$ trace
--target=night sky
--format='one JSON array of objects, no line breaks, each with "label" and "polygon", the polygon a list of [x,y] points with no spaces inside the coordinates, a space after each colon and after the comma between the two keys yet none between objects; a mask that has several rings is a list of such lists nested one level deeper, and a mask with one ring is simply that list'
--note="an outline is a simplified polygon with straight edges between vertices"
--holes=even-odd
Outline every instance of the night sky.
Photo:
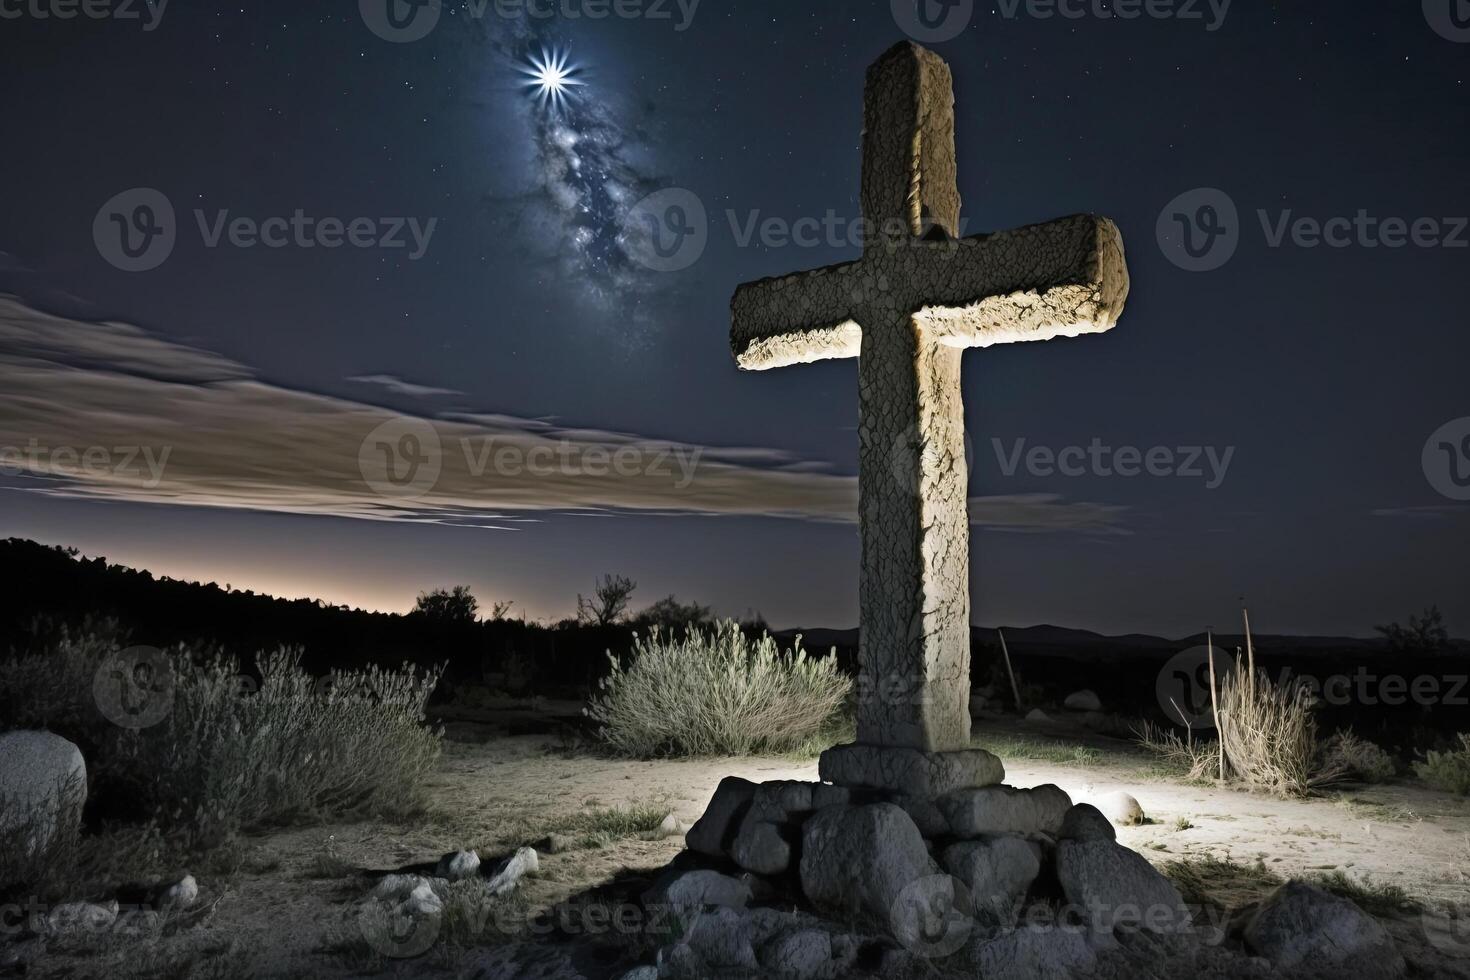
[{"label": "night sky", "polygon": [[[555,0],[544,19],[451,0],[421,40],[385,40],[384,2],[180,2],[58,20],[66,0],[0,0],[0,453],[0,536],[29,537],[175,576],[383,609],[407,609],[420,589],[462,582],[533,617],[564,617],[604,571],[635,577],[644,604],[670,592],[785,627],[857,623],[857,364],[842,360],[761,373],[738,372],[729,351],[729,298],[737,283],[856,258],[845,229],[858,215],[862,83],[867,64],[906,34],[886,0],[623,0],[645,16],[589,18],[599,0]],[[1454,635],[1470,635],[1470,419],[1470,275],[1470,32],[1450,18],[1452,0],[1363,5],[1190,2],[1187,17],[1113,17],[1114,3],[1070,2],[1078,18],[1042,17],[1052,4],[980,4],[955,38],[930,44],[953,65],[966,234],[1092,211],[1115,219],[1126,242],[1133,289],[1119,327],[1105,335],[969,352],[963,391],[971,448],[975,621],[1180,634],[1232,624],[1242,595],[1262,631],[1360,634],[1438,602]],[[471,473],[458,447],[491,437],[501,446],[628,447],[644,462],[663,451],[670,473]],[[415,499],[373,492],[359,450],[383,422],[413,428],[429,418],[444,437],[443,476]],[[1200,475],[1120,475],[1087,462],[1076,476],[1010,463],[1016,452],[1094,445],[1169,450],[1171,474],[1198,452]],[[294,216],[368,222],[358,245],[233,245],[227,222]],[[172,251],[155,267],[127,272],[118,228],[162,226],[159,196],[174,210]],[[653,213],[694,222],[704,210],[703,251],[664,258],[636,202],[659,192]],[[1176,215],[1220,222],[1236,251],[1193,261],[1166,235]],[[766,219],[815,222],[816,239],[797,244],[758,230]],[[547,59],[566,68],[559,99],[531,77]],[[1237,212],[1201,211],[1200,187],[1222,190]],[[1299,219],[1335,223],[1337,245],[1317,242]],[[67,470],[65,450],[96,448],[96,467]]]}]

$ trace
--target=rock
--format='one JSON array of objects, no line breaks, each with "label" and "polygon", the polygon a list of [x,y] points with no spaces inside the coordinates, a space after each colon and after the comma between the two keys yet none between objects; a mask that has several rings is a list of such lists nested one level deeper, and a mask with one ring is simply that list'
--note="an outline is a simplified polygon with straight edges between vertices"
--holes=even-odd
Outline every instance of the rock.
[{"label": "rock", "polygon": [[661,839],[685,835],[690,828],[680,821],[674,813],[669,812],[653,833],[654,837]]},{"label": "rock", "polygon": [[1074,711],[1091,712],[1097,712],[1103,709],[1099,698],[1093,691],[1085,689],[1074,692],[1067,696],[1063,704],[1065,709]]},{"label": "rock", "polygon": [[414,890],[420,886],[429,883],[425,876],[406,874],[388,874],[379,880],[370,894],[371,898],[383,901],[402,901]]},{"label": "rock", "polygon": [[994,837],[950,845],[943,853],[941,865],[968,888],[972,904],[977,913],[1007,924],[1041,871],[1042,849],[1039,844],[1016,837]]},{"label": "rock", "polygon": [[1293,881],[1283,884],[1268,896],[1247,922],[1244,932],[1245,943],[1252,951],[1271,960],[1279,970],[1290,971],[1305,967],[1327,972],[1345,971],[1354,977],[1377,978],[1400,977],[1406,966],[1385,928],[1350,901],[1325,892],[1309,884]]},{"label": "rock", "polygon": [[1086,841],[1091,840],[1116,841],[1116,832],[1105,814],[1096,807],[1087,803],[1079,803],[1066,812],[1058,837],[1062,839]]},{"label": "rock", "polygon": [[1116,824],[1127,826],[1140,825],[1146,822],[1146,814],[1136,798],[1125,792],[1119,791],[1096,797],[1090,801],[1107,819]]},{"label": "rock", "polygon": [[659,980],[659,972],[657,966],[646,965],[636,967],[622,974],[619,980]]},{"label": "rock", "polygon": [[1000,784],[1004,777],[1004,769],[1000,759],[984,749],[969,749],[945,752],[927,752],[916,748],[851,744],[834,747],[823,752],[819,760],[819,773],[824,781],[847,787],[864,787],[915,797],[934,799],[952,791]]},{"label": "rock", "polygon": [[793,852],[791,839],[796,833],[770,821],[758,818],[758,808],[753,806],[744,820],[732,846],[731,856],[740,867],[755,873],[765,875],[777,875],[785,872],[790,866]]},{"label": "rock", "polygon": [[435,876],[452,881],[457,881],[476,876],[480,866],[480,859],[477,853],[471,849],[448,853],[441,857],[436,868]]},{"label": "rock", "polygon": [[185,874],[180,880],[162,890],[159,900],[160,907],[164,909],[181,910],[192,907],[198,899],[199,891],[196,879],[191,874]]},{"label": "rock", "polygon": [[507,894],[517,886],[521,877],[539,870],[539,859],[536,851],[529,847],[521,847],[497,869],[490,879],[486,887],[488,894],[495,896]]},{"label": "rock", "polygon": [[697,909],[706,906],[719,906],[742,910],[752,899],[752,891],[747,883],[713,870],[699,869],[675,872],[661,876],[643,896],[644,903],[651,906],[667,906],[678,909]]},{"label": "rock", "polygon": [[587,980],[586,975],[567,951],[551,946],[528,943],[515,943],[507,945],[472,950],[455,975],[460,980]]},{"label": "rock", "polygon": [[764,970],[764,976],[786,980],[829,980],[837,971],[830,934],[821,930],[808,928],[786,933],[763,946],[758,957]]},{"label": "rock", "polygon": [[443,910],[443,905],[441,900],[427,881],[413,889],[401,904],[400,909],[410,915],[419,916],[439,915]]},{"label": "rock", "polygon": [[890,800],[909,815],[925,838],[930,840],[950,835],[949,826],[947,820],[935,801],[927,798],[896,795]]},{"label": "rock", "polygon": [[118,902],[114,900],[104,904],[77,902],[60,905],[50,911],[44,922],[46,932],[53,935],[73,935],[83,933],[101,933],[111,928],[117,920],[119,912]]},{"label": "rock", "polygon": [[733,970],[754,972],[759,969],[747,922],[742,912],[722,907],[715,907],[696,915],[679,947],[684,945],[693,955],[692,961],[686,958],[688,965],[698,964],[703,970],[696,976],[701,980],[713,974]]},{"label": "rock", "polygon": [[1053,926],[1030,925],[989,940],[976,943],[970,950],[970,957],[980,976],[988,980],[1067,980],[1090,971],[1096,958],[1083,931]]},{"label": "rock", "polygon": [[1059,831],[1065,815],[1072,805],[1070,797],[1056,785],[1047,784],[1031,789],[1022,789],[1006,786],[995,786],[952,793],[937,801],[953,835],[964,840],[989,835],[1023,835],[1043,833],[1055,836]]},{"label": "rock", "polygon": [[1108,933],[1118,926],[1137,926],[1158,933],[1174,933],[1189,926],[1189,916],[1179,891],[1141,855],[1108,839],[1063,840],[1058,843],[1056,853],[1057,876],[1067,901],[1088,916],[1095,931]]},{"label": "rock", "polygon": [[756,815],[758,819],[775,822],[789,822],[813,810],[813,787],[818,784],[797,781],[781,780],[757,784],[752,799],[750,813]]},{"label": "rock", "polygon": [[0,781],[6,805],[0,812],[0,834],[23,833],[26,846],[33,850],[48,847],[59,834],[69,833],[79,825],[87,794],[87,770],[81,751],[72,742],[47,731],[14,731],[0,735]]},{"label": "rock", "polygon": [[25,975],[30,968],[31,964],[40,959],[46,952],[46,944],[43,938],[36,936],[22,941],[0,944],[0,975]]},{"label": "rock", "polygon": [[756,784],[739,777],[725,777],[719,784],[705,812],[686,834],[686,845],[691,850],[715,857],[726,857],[747,811],[751,805],[756,791]]},{"label": "rock", "polygon": [[803,828],[800,879],[805,896],[817,907],[863,920],[868,924],[891,929],[895,905],[904,889],[918,879],[936,874],[937,868],[930,858],[919,830],[903,810],[891,804],[882,803],[859,806],[825,808],[809,819]]},{"label": "rock", "polygon": [[1051,721],[1050,717],[1038,707],[1028,712],[1024,717],[1024,721],[1035,723],[1045,723]]}]

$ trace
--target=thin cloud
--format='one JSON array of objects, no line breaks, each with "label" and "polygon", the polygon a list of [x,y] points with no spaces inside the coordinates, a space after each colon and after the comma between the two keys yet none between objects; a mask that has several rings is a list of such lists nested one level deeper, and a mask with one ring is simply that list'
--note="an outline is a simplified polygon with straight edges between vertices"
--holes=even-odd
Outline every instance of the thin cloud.
[{"label": "thin cloud", "polygon": [[388,374],[375,374],[349,377],[348,382],[380,387],[394,394],[420,398],[455,396],[464,394],[457,390],[413,383]]},{"label": "thin cloud", "polygon": [[[765,516],[850,524],[857,512],[858,480],[782,451],[757,447],[714,447],[504,415],[404,415],[376,405],[261,382],[249,368],[212,353],[159,338],[127,324],[82,322],[39,312],[0,294],[0,471],[15,477],[12,487],[55,496],[333,516],[370,520],[446,524],[505,530],[529,529],[547,513],[583,516]],[[994,530],[1121,534],[1124,508],[1040,494],[982,497],[970,500],[971,523]]]}]

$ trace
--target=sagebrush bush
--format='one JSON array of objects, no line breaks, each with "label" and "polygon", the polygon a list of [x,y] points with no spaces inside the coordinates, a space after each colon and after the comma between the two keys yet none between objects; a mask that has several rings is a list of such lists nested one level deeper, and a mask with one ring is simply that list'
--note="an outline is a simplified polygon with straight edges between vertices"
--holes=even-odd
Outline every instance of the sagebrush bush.
[{"label": "sagebrush bush", "polygon": [[1241,666],[1225,673],[1220,685],[1217,723],[1220,746],[1225,755],[1227,772],[1254,787],[1286,795],[1305,796],[1315,787],[1340,780],[1346,773],[1340,761],[1325,757],[1315,721],[1313,696],[1306,685],[1292,681],[1277,687],[1265,673]]},{"label": "sagebrush bush", "polygon": [[1431,750],[1426,753],[1426,761],[1414,763],[1414,770],[1421,779],[1436,789],[1461,795],[1470,795],[1470,734],[1461,733],[1458,737],[1462,747],[1442,752]]},{"label": "sagebrush bush", "polygon": [[1351,778],[1364,783],[1382,783],[1394,778],[1397,768],[1394,758],[1379,746],[1347,730],[1342,730],[1327,740],[1324,749],[1324,767],[1330,770],[1341,770]]},{"label": "sagebrush bush", "polygon": [[136,818],[151,818],[197,847],[216,847],[237,830],[299,818],[411,810],[422,804],[425,779],[438,759],[441,735],[426,725],[425,707],[442,671],[387,670],[374,666],[317,679],[302,668],[298,651],[282,650],[258,657],[258,689],[233,659],[216,654],[193,655],[183,646],[167,652],[173,675],[173,695],[167,715],[155,725],[135,730],[113,726],[98,709],[92,684],[107,655],[123,644],[112,634],[62,631],[48,649],[0,661],[0,727],[48,728],[79,744],[108,811]]},{"label": "sagebrush bush", "polygon": [[790,651],[781,651],[769,633],[749,641],[736,622],[724,621],[707,628],[691,628],[680,633],[653,630],[648,636],[637,636],[626,664],[610,654],[611,672],[602,683],[602,693],[591,700],[586,713],[600,725],[600,737],[616,752],[637,756],[779,753],[808,749],[837,725],[852,683],[839,672],[835,657],[815,659],[800,648],[800,638]]}]

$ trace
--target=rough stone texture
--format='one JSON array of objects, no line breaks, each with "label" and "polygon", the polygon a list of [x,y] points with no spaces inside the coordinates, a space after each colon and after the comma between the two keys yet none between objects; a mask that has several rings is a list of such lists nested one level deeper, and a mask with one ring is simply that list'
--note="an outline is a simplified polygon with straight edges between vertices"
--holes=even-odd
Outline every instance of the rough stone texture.
[{"label": "rough stone texture", "polygon": [[1004,779],[1004,766],[995,755],[980,748],[941,752],[930,752],[908,747],[862,744],[835,746],[823,752],[819,761],[819,772],[823,779],[842,786],[873,788],[896,794],[932,800],[956,790],[997,785]]},{"label": "rough stone texture", "polygon": [[769,820],[759,819],[756,811],[753,807],[744,820],[732,846],[731,857],[742,868],[760,875],[777,875],[789,870],[793,854],[792,841],[796,839],[797,832]]},{"label": "rough stone texture", "polygon": [[941,798],[938,802],[954,835],[961,838],[975,838],[988,835],[1026,835],[1040,833],[1056,836],[1060,831],[1063,820],[1072,803],[1066,792],[1051,783],[1030,789],[999,786],[957,791]]},{"label": "rough stone texture", "polygon": [[820,811],[804,825],[799,874],[804,894],[816,907],[887,928],[902,890],[919,879],[937,873],[916,825],[901,809],[891,804],[880,803],[851,807],[832,807]]},{"label": "rough stone texture", "polygon": [[1090,712],[1102,711],[1100,699],[1093,691],[1083,689],[1068,695],[1064,702],[1064,706],[1067,710]]},{"label": "rough stone texture", "polygon": [[528,873],[537,871],[539,867],[539,858],[536,851],[529,847],[521,847],[497,869],[486,885],[487,892],[491,895],[501,895],[511,892],[517,885],[521,877]]},{"label": "rough stone texture", "polygon": [[1146,820],[1146,815],[1138,800],[1126,792],[1118,791],[1093,798],[1090,802],[1109,820],[1116,824],[1127,826],[1142,825]]},{"label": "rough stone texture", "polygon": [[436,876],[453,881],[471,877],[478,874],[480,863],[479,855],[473,851],[459,851],[446,854],[439,860],[436,869]]},{"label": "rough stone texture", "polygon": [[186,874],[181,878],[162,890],[159,899],[160,908],[179,910],[190,908],[198,901],[199,889],[197,881],[193,875]]},{"label": "rough stone texture", "polygon": [[59,831],[75,827],[80,821],[87,790],[85,762],[79,748],[68,740],[47,731],[15,731],[0,735],[0,803],[0,833],[25,829],[28,846],[33,849],[47,846]]},{"label": "rough stone texture", "polygon": [[784,934],[764,945],[758,954],[764,976],[786,980],[828,980],[836,974],[837,968],[834,958],[831,937],[827,932],[817,929],[802,929]]},{"label": "rough stone texture", "polygon": [[895,795],[888,801],[898,806],[908,814],[927,841],[948,836],[950,834],[948,822],[936,802],[928,797],[918,797]]},{"label": "rough stone texture", "polygon": [[751,901],[752,893],[748,883],[710,869],[697,869],[663,875],[643,897],[645,903],[651,906],[665,905],[681,909],[700,908],[707,905],[741,909]]},{"label": "rough stone texture", "polygon": [[439,915],[443,910],[442,901],[429,882],[425,882],[415,887],[403,901],[401,907],[402,911],[412,916],[420,916]]},{"label": "rough stone texture", "polygon": [[1067,901],[1088,916],[1089,925],[1101,932],[1110,932],[1119,925],[1143,927],[1157,933],[1172,933],[1188,927],[1189,916],[1179,891],[1141,855],[1110,840],[1063,840],[1058,843],[1055,857],[1057,877]]},{"label": "rough stone texture", "polygon": [[727,857],[746,810],[751,806],[757,787],[755,783],[739,777],[727,777],[722,779],[703,814],[686,835],[686,846],[691,850],[714,857]]},{"label": "rough stone texture", "polygon": [[649,965],[634,968],[622,974],[619,980],[659,980],[659,972],[657,967]]},{"label": "rough stone texture", "polygon": [[858,742],[939,751],[967,748],[969,740],[968,679],[969,646],[968,529],[959,352],[968,347],[1106,331],[1118,321],[1129,287],[1119,230],[1107,219],[1087,215],[975,238],[960,239],[952,81],[945,61],[917,45],[903,42],[883,55],[869,70],[865,94],[861,199],[867,227],[862,260],[856,262],[741,286],[732,300],[732,350],[743,369],[766,369],[827,358],[859,356],[860,444],[860,519],[862,530],[860,673],[873,691],[903,687],[903,696],[866,698],[859,705]]},{"label": "rough stone texture", "polygon": [[782,823],[790,822],[814,810],[813,796],[815,788],[821,784],[787,780],[757,783],[751,804],[750,817],[760,820]]},{"label": "rough stone texture", "polygon": [[103,904],[80,902],[62,904],[51,910],[44,920],[44,930],[51,935],[70,935],[82,933],[98,934],[109,930],[117,920],[120,908],[117,901],[113,900]]},{"label": "rough stone texture", "polygon": [[454,975],[461,980],[586,980],[588,974],[568,951],[546,945],[533,943],[515,943],[469,951]]},{"label": "rough stone texture", "polygon": [[1091,970],[1096,958],[1085,935],[1077,930],[1035,925],[1021,928],[996,938],[975,944],[970,951],[971,960],[984,980],[1070,980]]},{"label": "rough stone texture", "polygon": [[1116,841],[1116,832],[1106,815],[1089,803],[1079,803],[1066,812],[1058,837],[1062,839],[1086,841],[1093,840]]},{"label": "rough stone texture", "polygon": [[672,959],[670,972],[675,976],[702,979],[729,971],[756,972],[759,968],[752,940],[749,920],[741,913],[732,909],[716,907],[695,916],[682,942],[659,952],[662,961],[666,950]]},{"label": "rough stone texture", "polygon": [[427,877],[409,874],[388,874],[378,880],[370,894],[370,898],[386,901],[401,901],[417,888],[430,883]]},{"label": "rough stone texture", "polygon": [[1385,928],[1350,901],[1332,895],[1304,882],[1289,882],[1279,887],[1264,901],[1247,923],[1243,937],[1251,950],[1270,959],[1280,969],[1289,971],[1302,966],[1325,971],[1344,968],[1352,977],[1385,978],[1402,976],[1406,966]]},{"label": "rough stone texture", "polygon": [[977,914],[1007,922],[1041,871],[1042,849],[1038,843],[1015,837],[994,837],[982,840],[962,842],[951,845],[943,851],[941,863],[945,870],[962,882],[969,890],[971,902]]}]

